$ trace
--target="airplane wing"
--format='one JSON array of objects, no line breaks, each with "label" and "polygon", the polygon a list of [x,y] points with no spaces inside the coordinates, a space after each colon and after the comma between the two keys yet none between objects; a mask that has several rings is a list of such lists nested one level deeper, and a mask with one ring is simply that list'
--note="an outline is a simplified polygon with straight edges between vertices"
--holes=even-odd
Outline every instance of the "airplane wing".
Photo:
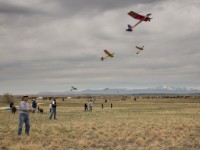
[{"label": "airplane wing", "polygon": [[142,16],[132,11],[131,11],[127,14],[130,16],[134,18],[135,19],[141,20],[142,18]]},{"label": "airplane wing", "polygon": [[[150,21],[151,17],[150,19],[147,15],[147,17],[136,13],[132,11],[131,11],[127,14],[132,17],[133,17],[133,18],[141,21],[141,20],[147,22],[145,21]],[[144,19],[145,20],[143,20],[143,19]]]},{"label": "airplane wing", "polygon": [[[11,108],[9,107],[0,107],[0,110],[11,110]],[[17,108],[20,106],[15,106]]]},{"label": "airplane wing", "polygon": [[110,55],[110,53],[106,50],[104,50],[104,52],[106,55]]},{"label": "airplane wing", "polygon": [[104,53],[108,56],[104,58],[110,57],[113,57],[113,53],[114,54],[113,52],[112,54],[106,50],[104,50]]},{"label": "airplane wing", "polygon": [[145,21],[146,17],[147,19],[149,15],[150,16],[152,14],[148,14],[145,16],[143,16],[143,18],[135,24],[132,28],[136,27],[138,25],[143,21]]},{"label": "airplane wing", "polygon": [[9,107],[1,107],[0,110],[11,110],[11,108]]},{"label": "airplane wing", "polygon": [[135,47],[139,50],[143,50],[144,46],[141,47],[137,46]]}]

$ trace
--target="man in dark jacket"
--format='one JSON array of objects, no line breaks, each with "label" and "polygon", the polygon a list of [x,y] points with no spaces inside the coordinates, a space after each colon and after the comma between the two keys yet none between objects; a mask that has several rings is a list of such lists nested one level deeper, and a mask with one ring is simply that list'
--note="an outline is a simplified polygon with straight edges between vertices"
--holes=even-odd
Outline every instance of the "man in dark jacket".
[{"label": "man in dark jacket", "polygon": [[14,105],[14,103],[12,102],[10,102],[10,107],[11,109]]},{"label": "man in dark jacket", "polygon": [[37,107],[37,103],[35,99],[33,99],[32,104],[33,112],[34,114]]},{"label": "man in dark jacket", "polygon": [[84,111],[88,111],[88,104],[86,102],[84,105]]}]

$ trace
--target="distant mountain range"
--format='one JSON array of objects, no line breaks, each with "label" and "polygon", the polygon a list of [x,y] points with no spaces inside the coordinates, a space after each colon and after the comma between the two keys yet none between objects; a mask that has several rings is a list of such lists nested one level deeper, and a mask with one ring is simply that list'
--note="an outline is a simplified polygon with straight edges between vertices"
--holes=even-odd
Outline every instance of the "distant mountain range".
[{"label": "distant mountain range", "polygon": [[37,94],[40,95],[62,95],[79,94],[185,94],[200,93],[200,91],[199,89],[187,88],[180,88],[169,86],[160,86],[155,88],[137,89],[110,89],[108,88],[96,90],[92,90],[88,89],[89,90],[76,91],[72,91],[54,92],[41,92]]}]

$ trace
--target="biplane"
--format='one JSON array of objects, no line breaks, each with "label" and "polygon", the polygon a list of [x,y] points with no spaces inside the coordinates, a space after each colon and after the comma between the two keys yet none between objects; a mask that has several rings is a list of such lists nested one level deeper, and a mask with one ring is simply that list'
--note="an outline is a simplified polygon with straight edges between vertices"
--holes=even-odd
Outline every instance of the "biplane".
[{"label": "biplane", "polygon": [[114,57],[114,53],[110,53],[108,50],[104,50],[104,53],[108,56],[104,57],[101,57],[101,61],[103,61],[107,58],[109,57],[110,58]]}]

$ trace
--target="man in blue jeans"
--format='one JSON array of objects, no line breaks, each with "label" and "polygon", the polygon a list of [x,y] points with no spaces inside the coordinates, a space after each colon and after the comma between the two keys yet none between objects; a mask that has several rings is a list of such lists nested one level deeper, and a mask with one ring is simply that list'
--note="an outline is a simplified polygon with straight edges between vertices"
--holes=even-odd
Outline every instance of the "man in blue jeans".
[{"label": "man in blue jeans", "polygon": [[21,103],[20,101],[19,110],[20,115],[19,118],[19,122],[18,135],[21,135],[22,133],[23,122],[24,124],[25,122],[25,134],[28,135],[29,135],[30,126],[29,119],[29,112],[32,111],[29,106],[28,101],[28,96],[23,96]]}]

